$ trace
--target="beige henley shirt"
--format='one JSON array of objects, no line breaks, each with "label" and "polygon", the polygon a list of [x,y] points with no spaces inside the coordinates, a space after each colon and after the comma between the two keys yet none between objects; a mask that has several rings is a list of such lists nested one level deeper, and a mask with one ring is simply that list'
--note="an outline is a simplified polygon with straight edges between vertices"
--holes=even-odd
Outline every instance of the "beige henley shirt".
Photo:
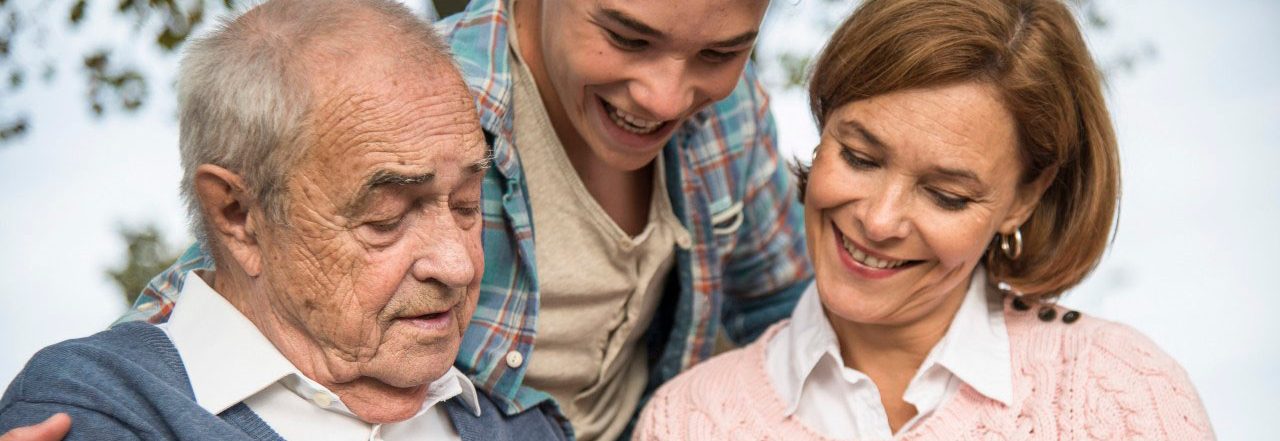
[{"label": "beige henley shirt", "polygon": [[665,281],[674,263],[675,246],[689,244],[689,234],[674,213],[665,186],[662,159],[657,158],[647,226],[633,238],[615,223],[588,192],[572,166],[550,122],[531,73],[520,59],[514,25],[510,34],[514,88],[514,134],[528,184],[535,235],[535,256],[541,297],[536,339],[525,380],[529,386],[551,393],[570,420],[578,440],[617,439],[635,411],[647,380],[646,348],[643,337],[660,300]]}]

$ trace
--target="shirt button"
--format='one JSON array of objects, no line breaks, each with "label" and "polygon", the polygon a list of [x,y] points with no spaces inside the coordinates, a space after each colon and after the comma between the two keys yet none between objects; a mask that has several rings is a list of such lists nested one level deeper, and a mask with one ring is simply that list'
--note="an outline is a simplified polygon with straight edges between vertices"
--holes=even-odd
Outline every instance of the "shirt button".
[{"label": "shirt button", "polygon": [[514,369],[518,369],[523,364],[524,358],[522,354],[518,351],[513,350],[507,354],[505,359],[506,363],[510,368]]},{"label": "shirt button", "polygon": [[317,392],[312,395],[312,400],[316,405],[320,407],[325,408],[329,407],[332,403],[332,399],[328,395],[321,392]]},{"label": "shirt button", "polygon": [[687,233],[683,233],[678,235],[677,240],[677,245],[681,248],[686,250],[690,248],[692,244],[691,239]]}]

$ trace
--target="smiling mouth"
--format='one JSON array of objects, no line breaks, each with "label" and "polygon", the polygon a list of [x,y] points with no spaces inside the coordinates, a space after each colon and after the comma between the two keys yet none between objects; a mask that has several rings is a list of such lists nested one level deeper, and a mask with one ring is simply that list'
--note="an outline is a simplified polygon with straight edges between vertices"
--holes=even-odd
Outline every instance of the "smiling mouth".
[{"label": "smiling mouth", "polygon": [[835,231],[839,244],[843,249],[852,259],[855,262],[870,269],[881,270],[893,270],[902,269],[916,265],[922,262],[921,260],[897,260],[882,256],[879,257],[871,255],[861,247],[846,236],[833,222],[832,226]]},{"label": "smiling mouth", "polygon": [[651,134],[656,132],[667,123],[664,121],[656,121],[644,119],[616,108],[601,98],[601,102],[608,117],[619,128],[630,133],[643,136]]}]

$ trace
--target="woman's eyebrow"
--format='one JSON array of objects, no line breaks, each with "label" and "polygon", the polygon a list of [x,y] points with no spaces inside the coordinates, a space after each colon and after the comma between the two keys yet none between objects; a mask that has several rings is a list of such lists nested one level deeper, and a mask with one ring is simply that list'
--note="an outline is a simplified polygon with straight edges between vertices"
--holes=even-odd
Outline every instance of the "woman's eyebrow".
[{"label": "woman's eyebrow", "polygon": [[838,132],[847,136],[854,136],[862,139],[867,142],[870,146],[882,151],[888,150],[888,145],[868,129],[859,121],[853,118],[840,122],[837,128]]}]

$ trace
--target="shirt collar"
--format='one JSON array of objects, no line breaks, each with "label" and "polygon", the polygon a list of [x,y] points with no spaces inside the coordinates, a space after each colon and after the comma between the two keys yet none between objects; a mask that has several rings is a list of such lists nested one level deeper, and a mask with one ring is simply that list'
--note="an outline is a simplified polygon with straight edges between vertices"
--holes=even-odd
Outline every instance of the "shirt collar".
[{"label": "shirt collar", "polygon": [[[1012,402],[1012,372],[1009,340],[1000,296],[988,289],[985,269],[980,266],[974,272],[968,292],[946,334],[932,352],[937,364],[944,367],[961,380],[984,396],[1008,405]],[[926,369],[930,366],[927,360],[922,367]]]},{"label": "shirt collar", "polygon": [[794,414],[799,405],[804,383],[823,359],[831,357],[837,366],[843,367],[843,362],[839,355],[838,340],[825,315],[817,289],[817,284],[814,280],[802,295],[792,315],[790,323],[780,337],[786,339],[787,362],[783,368],[785,372],[784,378],[797,381],[784,381],[777,385],[779,394],[787,405],[786,415]]},{"label": "shirt collar", "polygon": [[[913,384],[936,365],[942,366],[953,375],[983,395],[1007,405],[1012,401],[1012,372],[1008,338],[1001,301],[987,291],[985,269],[979,266],[975,271],[961,306],[946,333],[929,354],[912,381]],[[840,352],[838,340],[825,314],[815,282],[810,285],[797,304],[789,325],[779,337],[786,339],[787,362],[783,367],[785,380],[775,385],[787,406],[787,415],[793,414],[799,406],[803,385],[825,359],[830,359],[832,368],[845,369]],[[844,376],[853,381],[861,381],[865,376]]]},{"label": "shirt collar", "polygon": [[[331,404],[325,409],[355,417],[333,392],[301,374],[245,316],[212,288],[194,272],[188,272],[179,298],[168,323],[162,326],[181,356],[198,405],[216,415],[279,381],[288,389],[302,398],[315,403],[316,393],[325,396]],[[416,416],[453,397],[459,397],[476,416],[480,416],[481,409],[474,383],[452,365],[445,374],[431,383],[423,405]]]},{"label": "shirt collar", "polygon": [[295,368],[256,327],[253,323],[194,272],[187,272],[180,294],[181,301],[177,302],[165,329],[181,357],[197,403],[210,413],[218,414],[294,372]]}]

